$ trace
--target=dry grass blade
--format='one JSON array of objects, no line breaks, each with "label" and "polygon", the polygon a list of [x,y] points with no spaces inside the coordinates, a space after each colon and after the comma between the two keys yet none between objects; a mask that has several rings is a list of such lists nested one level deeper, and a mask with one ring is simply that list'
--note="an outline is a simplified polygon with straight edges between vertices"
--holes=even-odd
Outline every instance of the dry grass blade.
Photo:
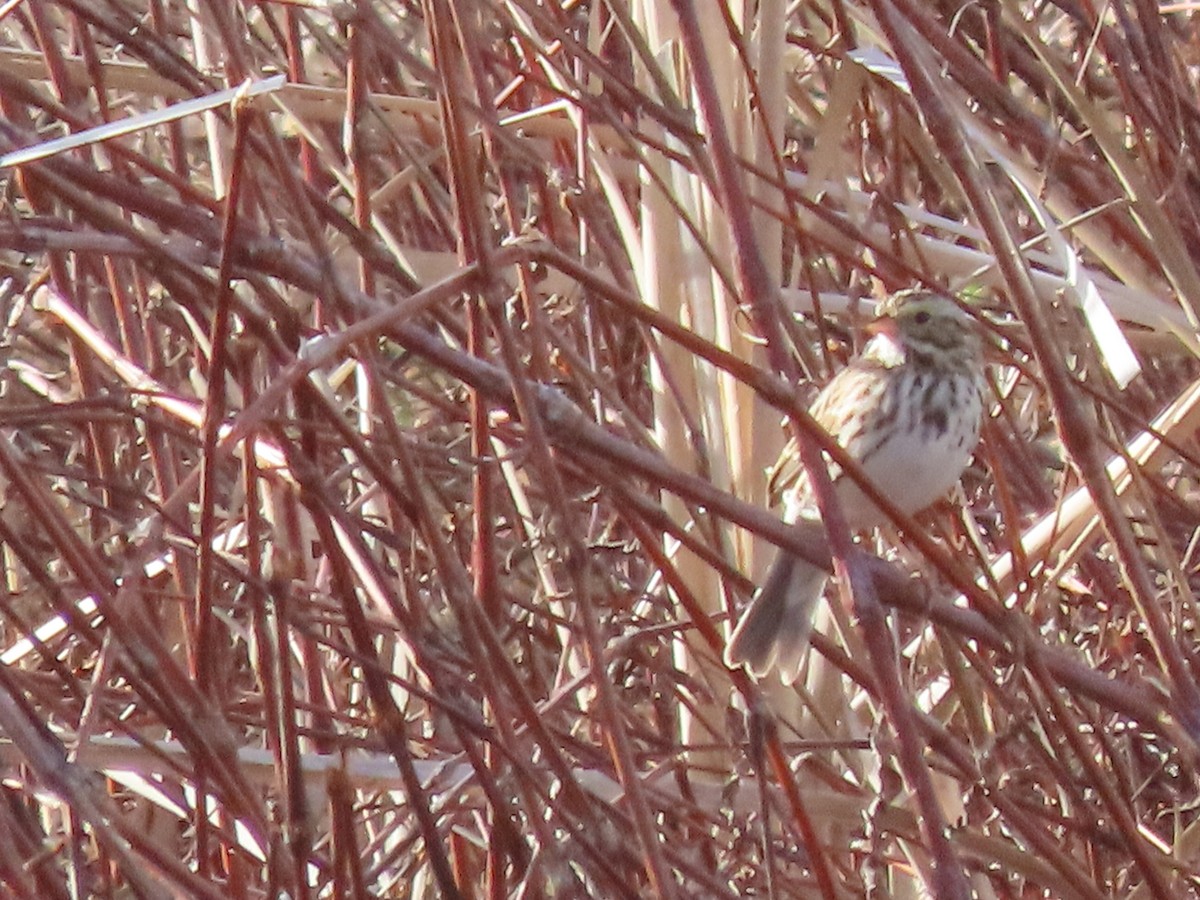
[{"label": "dry grass blade", "polygon": [[[576,897],[866,896],[1181,896],[1197,889],[1200,690],[1196,686],[1197,461],[1196,192],[1200,42],[1187,9],[1081,5],[649,0],[358,0],[348,3],[43,0],[0,4],[0,323],[0,563],[0,880],[7,896]],[[862,540],[784,525],[766,503],[766,473],[788,430],[838,457],[803,411],[812,394],[856,350],[862,317],[882,295],[924,281],[965,295],[990,336],[990,417],[958,499]],[[799,686],[757,683],[720,663],[729,618],[748,598],[772,544],[850,574]]]}]

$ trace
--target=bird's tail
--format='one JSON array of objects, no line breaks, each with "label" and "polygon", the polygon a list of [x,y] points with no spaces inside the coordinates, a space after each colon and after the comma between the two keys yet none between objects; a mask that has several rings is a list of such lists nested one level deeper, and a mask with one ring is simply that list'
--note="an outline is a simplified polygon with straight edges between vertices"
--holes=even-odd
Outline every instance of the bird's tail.
[{"label": "bird's tail", "polygon": [[825,571],[794,555],[779,551],[764,582],[741,617],[729,640],[724,656],[725,663],[732,668],[743,666],[756,678],[762,678],[774,666],[785,684],[792,684],[798,676],[813,626],[817,605],[828,577]]}]

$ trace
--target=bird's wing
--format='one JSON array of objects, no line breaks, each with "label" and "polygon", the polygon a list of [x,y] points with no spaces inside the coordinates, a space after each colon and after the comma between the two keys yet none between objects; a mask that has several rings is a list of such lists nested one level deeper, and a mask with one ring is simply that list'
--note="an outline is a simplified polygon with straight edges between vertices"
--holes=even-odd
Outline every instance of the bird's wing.
[{"label": "bird's wing", "polygon": [[[862,401],[855,399],[852,395],[878,389],[880,382],[877,371],[885,366],[870,357],[857,357],[841,370],[818,394],[809,408],[810,415],[843,446],[851,445],[855,429],[847,419],[847,412],[859,406]],[[794,491],[803,498],[809,492],[807,475],[800,461],[795,436],[789,439],[777,460],[768,472],[768,489],[771,502],[777,505],[783,502],[789,493]],[[835,465],[830,465],[830,476],[836,479],[841,470]]]}]

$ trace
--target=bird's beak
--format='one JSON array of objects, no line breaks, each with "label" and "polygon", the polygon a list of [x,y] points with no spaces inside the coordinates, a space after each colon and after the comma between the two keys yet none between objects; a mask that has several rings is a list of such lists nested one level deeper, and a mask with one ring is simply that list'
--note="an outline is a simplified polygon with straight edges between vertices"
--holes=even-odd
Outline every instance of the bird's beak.
[{"label": "bird's beak", "polygon": [[871,335],[877,335],[882,334],[893,338],[898,334],[897,322],[894,317],[886,316],[881,316],[868,323],[865,328],[866,332]]}]

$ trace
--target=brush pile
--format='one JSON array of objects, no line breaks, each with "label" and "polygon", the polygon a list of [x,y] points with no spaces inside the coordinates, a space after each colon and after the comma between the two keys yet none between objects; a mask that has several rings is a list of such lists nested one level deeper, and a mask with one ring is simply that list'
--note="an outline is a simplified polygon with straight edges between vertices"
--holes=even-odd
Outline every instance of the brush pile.
[{"label": "brush pile", "polygon": [[[1182,897],[1200,884],[1200,695],[1196,675],[1200,282],[1200,44],[1191,7],[1115,4],[538,0],[28,0],[0,7],[0,747],[0,880],[8,897],[384,897],[1106,897]],[[778,543],[829,563],[824,546],[784,526],[766,498],[766,472],[812,394],[859,346],[862,325],[878,297],[919,283],[964,297],[989,336],[988,420],[974,464],[950,501],[863,539],[848,558],[865,590],[833,590],[805,677],[793,688],[731,672],[719,661],[729,626]]]}]

